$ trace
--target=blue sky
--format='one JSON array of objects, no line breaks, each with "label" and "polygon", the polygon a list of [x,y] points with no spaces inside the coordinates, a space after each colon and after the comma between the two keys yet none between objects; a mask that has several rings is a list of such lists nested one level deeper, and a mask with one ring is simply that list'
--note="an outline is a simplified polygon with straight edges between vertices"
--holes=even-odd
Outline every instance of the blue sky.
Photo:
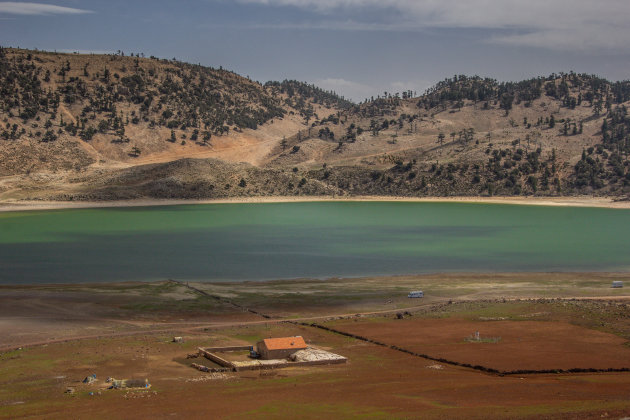
[{"label": "blue sky", "polygon": [[56,0],[37,2],[0,2],[0,45],[61,51],[136,52],[230,69],[262,82],[287,78],[310,82],[357,100],[379,94],[410,89],[420,92],[441,79],[457,74],[477,74],[504,80],[515,80],[562,71],[594,73],[615,80],[630,79],[630,0],[256,0]]}]

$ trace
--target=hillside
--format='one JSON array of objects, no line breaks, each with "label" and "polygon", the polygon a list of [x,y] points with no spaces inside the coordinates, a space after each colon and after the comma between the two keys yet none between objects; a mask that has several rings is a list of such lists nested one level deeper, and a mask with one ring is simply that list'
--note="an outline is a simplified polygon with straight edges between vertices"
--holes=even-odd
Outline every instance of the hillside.
[{"label": "hillside", "polygon": [[416,195],[570,195],[577,194],[622,195],[628,193],[628,126],[627,107],[630,94],[630,83],[612,83],[593,76],[570,73],[514,83],[499,83],[494,80],[459,76],[440,83],[419,98],[411,98],[406,94],[377,98],[351,108],[339,118],[332,116],[288,144],[284,151],[277,149],[270,166],[299,166],[315,179],[320,179],[354,194]]},{"label": "hillside", "polygon": [[[11,154],[3,159],[2,174],[18,174],[30,169],[62,169],[39,158],[48,151],[37,145],[80,141],[80,148],[86,156],[99,161],[135,162],[158,155],[164,160],[185,155],[211,154],[209,148],[220,149],[224,146],[247,145],[272,138],[285,130],[296,130],[319,113],[326,114],[350,104],[335,95],[306,85],[287,81],[266,87],[228,71],[154,58],[126,57],[119,55],[86,55],[49,53],[2,48],[0,52],[0,107],[5,128],[0,133],[0,138],[17,148],[25,143],[36,147],[28,163],[27,156],[11,163]],[[284,122],[277,130],[270,126],[280,120]],[[90,159],[83,159],[80,163],[83,168]],[[257,129],[266,124],[266,129]]]},{"label": "hillside", "polygon": [[590,74],[556,74],[515,83],[502,83],[487,78],[459,76],[442,81],[418,98],[411,91],[371,99],[360,104],[352,104],[337,95],[298,81],[269,82],[263,85],[223,69],[215,69],[168,60],[117,55],[78,55],[0,48],[0,200],[41,199],[74,200],[105,200],[135,198],[213,198],[273,195],[385,195],[402,196],[497,195],[593,195],[623,197],[630,191],[628,159],[630,124],[627,114],[630,82],[610,82]]}]

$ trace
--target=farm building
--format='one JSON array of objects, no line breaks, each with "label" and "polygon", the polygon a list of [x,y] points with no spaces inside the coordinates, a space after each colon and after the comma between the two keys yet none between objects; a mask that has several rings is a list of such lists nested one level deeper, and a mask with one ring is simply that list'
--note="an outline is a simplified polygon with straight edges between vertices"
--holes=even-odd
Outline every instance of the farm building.
[{"label": "farm building", "polygon": [[613,281],[612,284],[612,288],[623,288],[623,281]]},{"label": "farm building", "polygon": [[424,296],[424,295],[423,291],[413,291],[408,294],[408,298],[423,298]]},{"label": "farm building", "polygon": [[257,351],[262,359],[280,359],[285,358],[296,352],[296,351],[308,348],[302,336],[296,336],[295,337],[273,338],[265,339],[257,343]]}]

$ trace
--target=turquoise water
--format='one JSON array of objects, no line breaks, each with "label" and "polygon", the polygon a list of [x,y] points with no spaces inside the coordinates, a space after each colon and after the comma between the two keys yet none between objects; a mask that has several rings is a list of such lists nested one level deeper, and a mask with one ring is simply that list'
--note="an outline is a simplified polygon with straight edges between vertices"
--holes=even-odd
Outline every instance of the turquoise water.
[{"label": "turquoise water", "polygon": [[220,281],[313,277],[318,278],[439,272],[576,271],[630,271],[630,210],[453,203],[313,202],[305,203],[188,205],[178,206],[13,212],[0,214],[0,283],[58,283],[173,279]]}]

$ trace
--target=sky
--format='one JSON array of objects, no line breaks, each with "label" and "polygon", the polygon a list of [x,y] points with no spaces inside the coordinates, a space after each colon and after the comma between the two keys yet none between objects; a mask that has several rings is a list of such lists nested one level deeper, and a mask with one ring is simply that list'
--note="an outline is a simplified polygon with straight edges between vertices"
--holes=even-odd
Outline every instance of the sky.
[{"label": "sky", "polygon": [[594,73],[612,80],[630,80],[630,0],[69,0],[53,0],[38,2],[0,2],[0,45],[67,52],[112,52],[139,53],[229,69],[263,83],[270,80],[294,79],[312,83],[356,101],[383,94],[413,90],[419,94],[438,81],[456,74],[477,75],[510,81],[562,72]]}]

